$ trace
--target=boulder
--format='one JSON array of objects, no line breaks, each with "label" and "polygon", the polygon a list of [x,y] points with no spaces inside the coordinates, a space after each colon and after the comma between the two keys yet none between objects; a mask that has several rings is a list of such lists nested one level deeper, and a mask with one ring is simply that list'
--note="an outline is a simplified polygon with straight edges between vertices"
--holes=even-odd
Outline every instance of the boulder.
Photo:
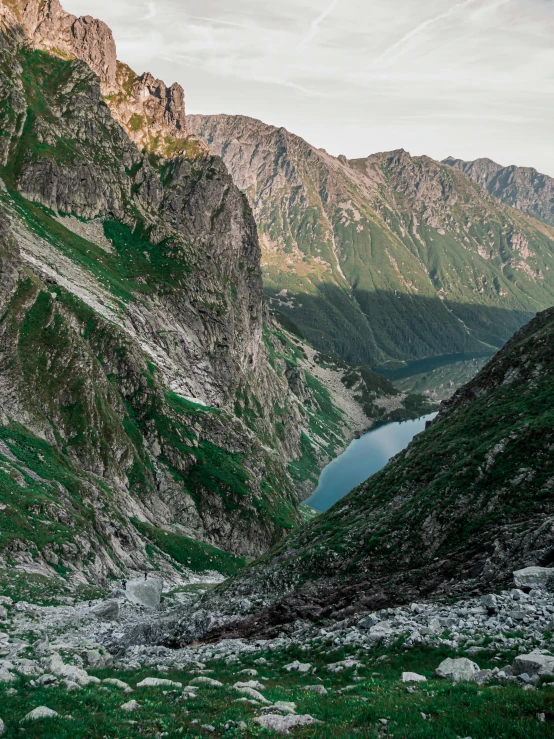
[{"label": "boulder", "polygon": [[140,706],[140,704],[135,700],[131,700],[126,703],[121,705],[120,709],[127,712],[131,712],[137,710]]},{"label": "boulder", "polygon": [[498,604],[497,597],[493,594],[489,594],[481,596],[481,601],[482,605],[486,607],[489,612],[494,613],[497,609]]},{"label": "boulder", "polygon": [[17,676],[10,672],[6,666],[0,664],[0,684],[14,683],[18,680]]},{"label": "boulder", "polygon": [[233,688],[237,689],[241,688],[246,687],[252,688],[258,690],[262,690],[266,687],[258,681],[252,680],[245,682],[238,682],[233,685]]},{"label": "boulder", "polygon": [[76,683],[82,687],[92,683],[100,683],[99,679],[89,675],[85,670],[74,665],[65,664],[59,654],[56,653],[49,658],[43,660],[43,665],[47,671],[70,682]]},{"label": "boulder", "polygon": [[294,672],[305,673],[309,671],[313,666],[309,663],[300,663],[297,659],[293,662],[283,666],[283,668],[289,672]]},{"label": "boulder", "polygon": [[439,665],[435,671],[435,675],[440,678],[449,679],[456,682],[463,681],[474,681],[476,673],[480,672],[479,666],[474,662],[466,658],[447,658]]},{"label": "boulder", "polygon": [[3,720],[0,719],[0,737],[4,734],[5,730],[5,725],[3,721]]},{"label": "boulder", "polygon": [[8,615],[7,609],[3,606],[0,606],[0,620],[4,620],[7,619]]},{"label": "boulder", "polygon": [[53,718],[59,716],[59,714],[51,709],[47,707],[43,706],[39,706],[30,712],[24,717],[23,721],[32,720],[37,720],[45,718]]},{"label": "boulder", "polygon": [[282,734],[289,734],[291,729],[312,725],[320,722],[315,719],[310,715],[291,715],[285,716],[277,714],[267,714],[267,715],[255,718],[253,722],[264,728],[272,730]]},{"label": "boulder", "polygon": [[125,596],[131,603],[155,610],[159,608],[163,586],[161,580],[154,578],[146,580],[140,578],[134,580],[128,581],[125,592]]},{"label": "boulder", "polygon": [[103,685],[104,684],[116,687],[126,691],[131,691],[130,687],[127,683],[116,678],[106,678],[102,680]]},{"label": "boulder", "polygon": [[403,672],[401,678],[402,682],[426,682],[427,678],[424,676],[417,673],[411,672]]},{"label": "boulder", "polygon": [[243,688],[237,688],[238,692],[239,692],[248,697],[262,704],[267,705],[271,705],[271,702],[268,700],[260,693],[256,690],[252,688],[245,687]]},{"label": "boulder", "polygon": [[161,687],[182,688],[182,683],[166,679],[152,678],[146,678],[137,684],[137,688],[146,687]]},{"label": "boulder", "polygon": [[84,655],[83,655],[88,667],[92,669],[104,669],[112,665],[113,659],[110,655],[98,650],[92,649],[85,651]]},{"label": "boulder", "polygon": [[549,676],[554,675],[554,656],[531,653],[532,654],[520,655],[515,658],[512,669],[513,675],[518,675],[527,674],[531,677],[536,675],[543,676]]},{"label": "boulder", "polygon": [[328,692],[326,688],[323,685],[319,684],[315,684],[317,685],[313,685],[303,686],[303,689],[307,691],[322,695],[326,695]]},{"label": "boulder", "polygon": [[514,572],[513,575],[515,584],[517,588],[543,589],[550,589],[554,584],[554,569],[536,566],[532,566]]},{"label": "boulder", "polygon": [[215,679],[204,676],[200,676],[195,678],[190,681],[189,686],[200,685],[206,685],[214,687],[223,687],[223,683]]},{"label": "boulder", "polygon": [[91,609],[91,613],[99,619],[109,621],[114,621],[119,619],[120,606],[118,601],[114,600],[107,600],[95,606]]},{"label": "boulder", "polygon": [[378,616],[371,614],[361,619],[358,623],[358,628],[363,629],[370,629],[377,624],[380,620]]}]

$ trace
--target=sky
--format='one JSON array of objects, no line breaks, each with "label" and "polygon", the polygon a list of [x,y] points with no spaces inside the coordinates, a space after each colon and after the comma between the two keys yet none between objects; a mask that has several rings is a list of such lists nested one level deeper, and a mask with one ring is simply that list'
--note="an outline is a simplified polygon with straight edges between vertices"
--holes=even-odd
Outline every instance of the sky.
[{"label": "sky", "polygon": [[554,0],[278,0],[61,0],[68,12],[102,18],[112,29],[118,46],[118,57],[139,73],[149,71],[169,84],[177,81],[184,87],[188,113],[223,113],[248,115],[288,129],[332,154],[354,158],[401,148],[441,160],[449,155],[465,159],[488,157],[504,165],[531,166],[554,177]]}]

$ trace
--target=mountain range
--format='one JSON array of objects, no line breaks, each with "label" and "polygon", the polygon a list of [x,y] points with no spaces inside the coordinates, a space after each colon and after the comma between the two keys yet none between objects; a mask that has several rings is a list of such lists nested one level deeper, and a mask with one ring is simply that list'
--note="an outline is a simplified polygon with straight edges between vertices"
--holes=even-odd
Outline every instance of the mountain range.
[{"label": "mountain range", "polygon": [[[548,221],[536,218],[547,213],[548,185],[536,194],[536,204],[523,212],[500,201],[483,187],[484,181],[466,176],[464,167],[440,163],[426,157],[413,157],[402,150],[351,160],[333,157],[289,132],[243,116],[192,116],[188,118],[190,128],[225,162],[237,186],[249,197],[260,233],[265,292],[272,309],[285,313],[318,349],[337,354],[344,359],[387,370],[405,362],[448,355],[491,355],[537,312],[553,304],[554,284],[550,267],[554,246],[554,230]],[[503,198],[513,206],[524,199],[507,196]]]}]

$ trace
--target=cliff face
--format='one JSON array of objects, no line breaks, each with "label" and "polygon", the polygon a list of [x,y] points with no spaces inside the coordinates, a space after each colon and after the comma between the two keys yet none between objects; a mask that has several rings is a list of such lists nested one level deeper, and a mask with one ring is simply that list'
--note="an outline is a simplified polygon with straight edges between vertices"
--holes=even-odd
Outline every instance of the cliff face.
[{"label": "cliff face", "polygon": [[472,161],[466,161],[450,157],[445,159],[444,163],[463,172],[483,187],[497,199],[554,227],[554,178],[540,173],[535,168],[519,167],[514,165],[503,167],[489,159],[479,159]]},{"label": "cliff face", "polygon": [[252,206],[260,233],[266,294],[272,306],[286,313],[319,349],[335,351],[348,360],[384,366],[390,360],[407,360],[458,353],[478,354],[499,347],[539,309],[552,305],[554,288],[549,267],[554,249],[554,231],[544,224],[505,206],[457,170],[425,157],[412,157],[404,150],[380,154],[357,160],[332,157],[289,132],[243,116],[189,116],[188,125],[214,152],[222,156],[238,187],[245,191]]},{"label": "cliff face", "polygon": [[[101,582],[132,569],[161,568],[171,575],[188,564],[169,555],[187,551],[195,540],[236,555],[258,556],[300,522],[297,490],[311,491],[316,471],[357,432],[372,423],[354,398],[365,386],[361,378],[349,384],[350,403],[359,413],[341,411],[335,396],[310,372],[309,349],[272,321],[264,306],[257,229],[246,199],[234,185],[222,161],[186,131],[182,91],[117,64],[111,34],[101,22],[66,15],[56,1],[0,4],[0,252],[0,564]],[[344,370],[336,370],[339,386]]]},{"label": "cliff face", "polygon": [[[554,559],[554,435],[553,431],[554,365],[552,350],[554,338],[554,309],[549,309],[520,331],[471,382],[462,388],[442,408],[437,418],[382,470],[266,556],[207,597],[203,605],[208,613],[223,613],[228,620],[220,635],[267,634],[299,619],[343,618],[361,611],[370,611],[439,596],[445,597],[492,592],[511,586],[513,571],[529,566],[552,566]],[[184,620],[175,625],[171,637],[186,643],[193,632]],[[240,605],[245,599],[252,604],[247,611]]]}]

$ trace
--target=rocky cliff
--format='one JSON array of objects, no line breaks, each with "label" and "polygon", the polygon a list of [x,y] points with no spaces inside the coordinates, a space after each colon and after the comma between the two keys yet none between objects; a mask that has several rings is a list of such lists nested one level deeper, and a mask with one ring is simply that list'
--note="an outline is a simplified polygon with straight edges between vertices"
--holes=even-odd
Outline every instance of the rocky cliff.
[{"label": "rocky cliff", "polygon": [[457,170],[426,157],[412,157],[404,151],[384,153],[357,160],[332,157],[282,128],[278,129],[247,117],[223,116],[189,116],[187,125],[215,152],[222,156],[238,187],[248,195],[260,231],[265,288],[270,303],[295,321],[313,344],[322,350],[334,351],[347,360],[389,367],[394,362],[459,353],[477,355],[498,348],[538,310],[552,305],[554,285],[549,267],[554,249],[554,232],[550,227],[501,203]]},{"label": "rocky cliff", "polygon": [[535,168],[521,167],[513,165],[505,167],[485,158],[469,161],[448,157],[444,163],[463,172],[474,181],[483,187],[497,199],[554,227],[554,178],[540,173]]},{"label": "rocky cliff", "polygon": [[[530,566],[549,567],[554,560],[554,499],[552,409],[554,374],[552,343],[554,339],[554,308],[541,314],[515,336],[482,371],[447,402],[429,427],[377,474],[277,548],[206,598],[203,606],[212,617],[212,626],[198,616],[195,635],[212,631],[222,612],[220,635],[268,633],[298,619],[318,621],[325,617],[344,618],[360,611],[371,611],[429,598],[450,597],[494,591],[511,585],[513,571]],[[171,636],[186,641],[194,630],[188,622],[180,621]]]},{"label": "rocky cliff", "polygon": [[101,22],[64,13],[57,0],[0,3],[0,311],[0,469],[0,564],[81,580],[103,581],[131,570],[159,568],[172,575],[192,564],[200,545],[202,564],[223,563],[223,571],[233,571],[240,557],[258,556],[301,521],[297,502],[313,489],[318,470],[356,434],[390,412],[403,413],[406,396],[361,369],[330,365],[270,317],[264,302],[257,231],[247,200],[234,185],[222,161],[186,131],[182,89],[136,74],[117,61],[111,32]]}]

